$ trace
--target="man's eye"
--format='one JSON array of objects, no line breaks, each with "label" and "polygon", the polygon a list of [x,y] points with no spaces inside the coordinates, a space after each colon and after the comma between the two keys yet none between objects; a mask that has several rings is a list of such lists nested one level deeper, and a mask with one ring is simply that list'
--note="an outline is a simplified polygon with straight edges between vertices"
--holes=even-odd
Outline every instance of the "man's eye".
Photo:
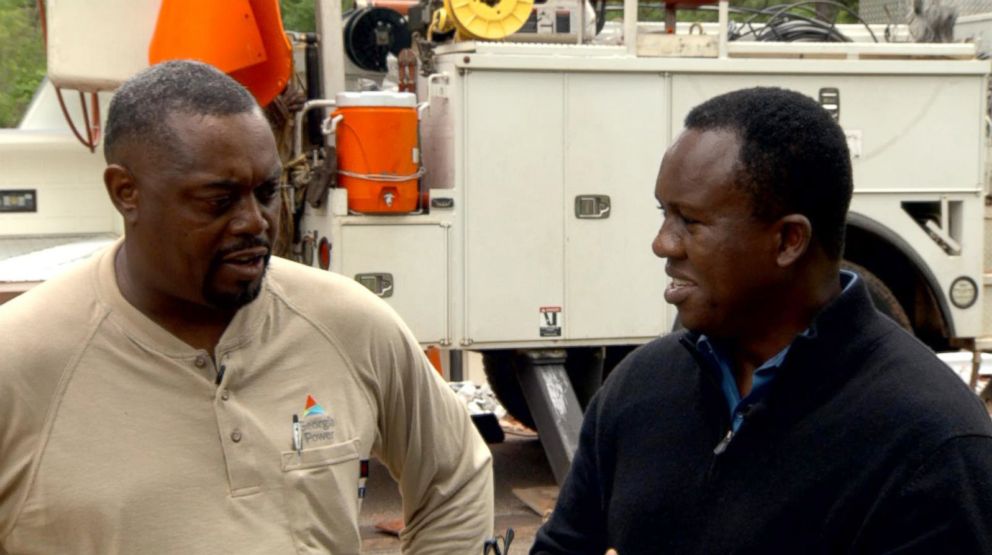
[{"label": "man's eye", "polygon": [[279,186],[273,185],[267,185],[256,189],[255,195],[258,200],[266,204],[274,200],[278,195]]},{"label": "man's eye", "polygon": [[229,195],[215,197],[207,199],[207,202],[213,207],[217,209],[223,209],[229,207],[234,201],[233,197]]}]

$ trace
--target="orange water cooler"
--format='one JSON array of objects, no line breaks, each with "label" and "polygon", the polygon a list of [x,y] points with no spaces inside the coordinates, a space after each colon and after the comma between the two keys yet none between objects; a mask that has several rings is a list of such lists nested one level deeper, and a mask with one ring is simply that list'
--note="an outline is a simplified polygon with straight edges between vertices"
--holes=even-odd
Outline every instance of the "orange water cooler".
[{"label": "orange water cooler", "polygon": [[336,95],[336,108],[331,117],[337,121],[335,132],[338,162],[338,185],[348,190],[348,209],[362,213],[405,213],[415,211],[418,206],[418,180],[422,173],[418,140],[418,115],[416,98],[413,93],[376,91],[372,92],[344,92]]}]

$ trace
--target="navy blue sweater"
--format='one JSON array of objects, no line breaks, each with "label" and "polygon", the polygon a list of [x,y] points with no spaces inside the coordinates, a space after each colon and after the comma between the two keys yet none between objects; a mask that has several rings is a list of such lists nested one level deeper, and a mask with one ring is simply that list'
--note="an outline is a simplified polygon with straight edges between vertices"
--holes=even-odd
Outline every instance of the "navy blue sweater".
[{"label": "navy blue sweater", "polygon": [[612,546],[622,555],[649,553],[992,553],[992,423],[977,396],[923,345],[875,310],[861,282],[825,308],[813,323],[811,337],[797,337],[768,395],[749,414],[722,454],[713,453],[731,426],[715,370],[695,351],[692,333],[682,332],[656,340],[631,353],[608,379],[587,410],[575,459],[551,519],[541,528],[531,553],[601,554]]}]

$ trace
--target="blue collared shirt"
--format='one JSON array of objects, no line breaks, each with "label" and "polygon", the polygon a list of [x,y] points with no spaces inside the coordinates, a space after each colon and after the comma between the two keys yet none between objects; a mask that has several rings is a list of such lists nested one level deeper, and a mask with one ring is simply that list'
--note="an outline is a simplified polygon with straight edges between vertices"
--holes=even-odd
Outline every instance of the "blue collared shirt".
[{"label": "blue collared shirt", "polygon": [[[720,375],[721,389],[726,399],[730,413],[732,431],[736,434],[743,420],[746,409],[764,398],[767,394],[771,384],[791,348],[792,342],[766,361],[755,370],[752,379],[752,387],[749,393],[742,398],[729,360],[706,335],[701,334],[695,343],[699,352],[709,359],[719,371]],[[841,270],[840,277],[842,288],[842,294],[848,291],[858,279],[857,274],[846,270]],[[800,335],[807,336],[811,335],[811,329],[807,328]]]}]

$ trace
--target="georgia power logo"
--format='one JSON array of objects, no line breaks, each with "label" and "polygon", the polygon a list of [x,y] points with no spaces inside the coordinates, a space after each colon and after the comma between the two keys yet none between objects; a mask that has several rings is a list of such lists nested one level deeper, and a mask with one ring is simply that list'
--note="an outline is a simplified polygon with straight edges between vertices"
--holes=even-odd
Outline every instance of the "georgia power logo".
[{"label": "georgia power logo", "polygon": [[305,410],[303,415],[304,419],[313,415],[327,415],[323,408],[312,396],[308,394],[305,406]]},{"label": "georgia power logo", "polygon": [[315,400],[313,396],[308,393],[301,423],[301,428],[303,444],[306,447],[318,446],[324,444],[331,444],[334,440],[334,431],[335,421],[320,404]]}]

